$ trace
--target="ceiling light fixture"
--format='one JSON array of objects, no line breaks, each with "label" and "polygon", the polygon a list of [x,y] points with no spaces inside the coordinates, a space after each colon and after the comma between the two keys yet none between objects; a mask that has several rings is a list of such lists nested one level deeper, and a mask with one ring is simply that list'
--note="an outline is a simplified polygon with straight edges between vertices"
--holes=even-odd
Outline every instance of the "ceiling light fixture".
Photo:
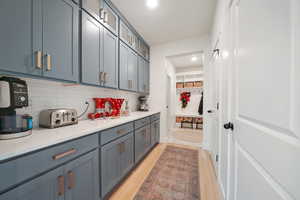
[{"label": "ceiling light fixture", "polygon": [[147,3],[146,4],[148,8],[153,9],[157,7],[158,5],[158,0],[146,0]]},{"label": "ceiling light fixture", "polygon": [[195,56],[194,55],[191,59],[192,62],[194,62],[198,60],[199,59]]}]

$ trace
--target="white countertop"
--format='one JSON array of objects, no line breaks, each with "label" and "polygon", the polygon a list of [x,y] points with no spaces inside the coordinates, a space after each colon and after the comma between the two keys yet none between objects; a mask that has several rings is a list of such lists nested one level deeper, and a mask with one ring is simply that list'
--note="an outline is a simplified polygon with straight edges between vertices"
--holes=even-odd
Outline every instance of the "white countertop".
[{"label": "white countertop", "polygon": [[146,112],[131,112],[129,116],[117,118],[118,119],[111,119],[81,120],[78,124],[54,129],[45,129],[43,128],[33,129],[32,134],[28,136],[16,139],[8,140],[0,140],[0,161],[1,161],[44,148],[61,143],[84,136],[113,127],[139,119],[158,113],[160,111],[150,111]]}]

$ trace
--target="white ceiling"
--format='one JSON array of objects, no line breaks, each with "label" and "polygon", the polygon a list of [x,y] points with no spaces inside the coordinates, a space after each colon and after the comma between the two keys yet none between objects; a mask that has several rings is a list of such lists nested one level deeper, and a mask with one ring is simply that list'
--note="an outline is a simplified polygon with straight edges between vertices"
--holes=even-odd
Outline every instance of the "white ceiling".
[{"label": "white ceiling", "polygon": [[154,9],[149,9],[146,5],[146,0],[111,0],[114,4],[150,45],[159,44],[191,37],[200,36],[209,33],[212,26],[214,13],[217,0],[184,0],[186,1],[178,0],[159,0],[159,5]]},{"label": "white ceiling", "polygon": [[[191,68],[195,68],[199,67],[199,69],[200,69],[203,63],[202,62],[202,53],[194,53],[190,54],[176,56],[168,57],[168,59],[173,66],[173,67],[178,68],[184,68],[188,67]],[[192,59],[193,57],[197,59],[193,61]]]}]

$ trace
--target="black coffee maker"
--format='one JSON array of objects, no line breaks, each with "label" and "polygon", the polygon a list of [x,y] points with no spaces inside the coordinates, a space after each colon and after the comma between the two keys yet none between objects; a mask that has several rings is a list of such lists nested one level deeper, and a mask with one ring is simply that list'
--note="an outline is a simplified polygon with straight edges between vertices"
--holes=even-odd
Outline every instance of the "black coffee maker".
[{"label": "black coffee maker", "polygon": [[26,136],[31,134],[32,126],[32,117],[28,115],[17,115],[15,109],[26,107],[28,106],[28,90],[27,85],[25,81],[17,78],[11,77],[0,77],[0,139],[9,139],[21,137]]}]

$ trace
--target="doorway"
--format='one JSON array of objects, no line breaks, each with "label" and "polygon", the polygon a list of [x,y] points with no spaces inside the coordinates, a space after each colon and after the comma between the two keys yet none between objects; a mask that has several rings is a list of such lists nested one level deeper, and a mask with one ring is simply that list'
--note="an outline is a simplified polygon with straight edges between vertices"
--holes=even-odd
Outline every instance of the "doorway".
[{"label": "doorway", "polygon": [[174,117],[168,116],[168,124],[171,142],[196,146],[201,146],[203,139],[203,106],[204,102],[203,95],[204,89],[203,52],[194,52],[190,53],[167,57],[168,64],[174,69],[174,84],[167,85],[168,91],[172,90],[175,91],[172,98],[166,100],[172,105],[168,113],[173,113]]}]

